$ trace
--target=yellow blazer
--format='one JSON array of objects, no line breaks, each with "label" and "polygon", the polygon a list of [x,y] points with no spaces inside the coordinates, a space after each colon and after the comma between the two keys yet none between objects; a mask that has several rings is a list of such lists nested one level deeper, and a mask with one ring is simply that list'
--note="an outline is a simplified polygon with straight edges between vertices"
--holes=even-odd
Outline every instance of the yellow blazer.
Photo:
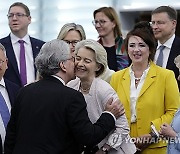
[{"label": "yellow blazer", "polygon": [[[160,126],[164,123],[170,123],[174,115],[174,114],[178,108],[180,103],[179,100],[179,92],[177,82],[175,78],[174,73],[170,70],[165,69],[158,66],[151,62],[150,64],[150,68],[143,85],[136,103],[137,125],[137,134],[132,135],[135,137],[150,133],[151,131],[150,127],[151,123],[153,123],[158,131],[160,130]],[[113,73],[110,83],[117,93],[120,99],[124,106],[126,115],[130,126],[131,115],[130,104],[130,72],[129,68],[126,68],[126,69]],[[161,142],[157,144],[153,144],[149,147],[161,147],[166,145],[167,144]]]}]

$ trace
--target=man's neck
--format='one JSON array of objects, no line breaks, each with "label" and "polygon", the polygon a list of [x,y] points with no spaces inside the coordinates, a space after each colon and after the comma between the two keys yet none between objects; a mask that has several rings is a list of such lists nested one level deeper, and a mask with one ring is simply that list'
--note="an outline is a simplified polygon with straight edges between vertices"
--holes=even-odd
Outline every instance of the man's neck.
[{"label": "man's neck", "polygon": [[19,38],[23,38],[26,34],[27,36],[27,32],[12,32],[13,34]]},{"label": "man's neck", "polygon": [[164,37],[161,39],[159,39],[159,41],[162,45],[163,44],[169,40],[174,34],[173,32],[172,34],[166,37]]}]

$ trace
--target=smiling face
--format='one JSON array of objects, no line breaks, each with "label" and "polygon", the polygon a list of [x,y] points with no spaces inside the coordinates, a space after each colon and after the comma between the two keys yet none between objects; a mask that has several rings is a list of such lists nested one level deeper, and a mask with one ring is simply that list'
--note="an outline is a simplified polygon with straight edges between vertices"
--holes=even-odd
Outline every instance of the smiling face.
[{"label": "smiling face", "polygon": [[165,12],[161,12],[163,13],[156,13],[152,15],[151,19],[153,32],[156,39],[160,41],[162,44],[166,42],[175,32],[176,24],[176,20],[174,20],[170,19],[167,13]]},{"label": "smiling face", "polygon": [[31,22],[31,17],[26,15],[26,13],[24,9],[25,8],[23,8],[19,6],[14,6],[12,7],[11,7],[8,14],[21,14],[21,16],[16,15],[12,15],[14,16],[8,18],[9,24],[10,30],[11,28],[12,33],[18,36],[19,36],[19,35],[23,37],[23,35],[26,35],[27,34],[28,26]]},{"label": "smiling face", "polygon": [[102,12],[98,12],[97,14],[96,12],[95,19],[95,27],[99,35],[99,37],[105,37],[109,35],[114,35],[114,31],[113,30],[115,26],[114,22],[113,22]]},{"label": "smiling face", "polygon": [[150,53],[148,45],[139,37],[137,36],[132,36],[129,38],[128,45],[128,54],[130,58],[131,59],[133,64],[148,64],[149,53]]},{"label": "smiling face", "polygon": [[96,63],[95,56],[95,52],[90,49],[88,49],[83,47],[79,49],[76,56],[75,68],[76,76],[80,78],[81,80],[92,81],[93,79],[96,75],[96,70],[97,72],[100,68],[100,66]]}]

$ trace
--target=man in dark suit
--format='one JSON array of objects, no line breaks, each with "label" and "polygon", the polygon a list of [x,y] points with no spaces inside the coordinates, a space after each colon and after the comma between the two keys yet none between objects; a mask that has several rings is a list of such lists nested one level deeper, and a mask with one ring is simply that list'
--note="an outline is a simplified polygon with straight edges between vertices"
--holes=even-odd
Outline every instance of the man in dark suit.
[{"label": "man in dark suit", "polygon": [[[157,50],[156,52],[154,61],[159,65],[159,63],[158,62],[161,56],[160,55],[161,51],[162,51],[162,65],[160,65],[160,66],[174,71],[178,84],[180,90],[180,81],[178,81],[179,71],[174,62],[174,60],[179,54],[180,56],[180,38],[175,35],[175,33],[177,22],[177,13],[175,9],[171,7],[167,6],[161,6],[152,11],[151,18],[151,20],[153,31],[155,37],[158,41]],[[164,46],[163,49],[161,50],[161,46]]]},{"label": "man in dark suit", "polygon": [[[0,140],[0,154],[3,154],[2,149],[4,142],[6,130],[6,124],[4,122],[4,117],[2,112],[5,112],[4,108],[1,105],[2,105],[1,103],[5,103],[4,104],[7,110],[8,114],[7,119],[11,118],[10,117],[10,113],[11,107],[14,102],[14,100],[18,91],[20,87],[17,85],[16,85],[10,81],[4,78],[3,77],[5,72],[7,68],[7,64],[6,51],[3,45],[0,42],[0,93],[1,97],[5,100],[2,102],[0,102],[0,134],[1,135]],[[0,101],[2,101],[1,99]],[[8,123],[8,120],[7,121]]]},{"label": "man in dark suit", "polygon": [[66,83],[75,78],[74,69],[74,57],[71,55],[69,45],[63,41],[57,39],[46,43],[42,48],[35,61],[37,69],[42,79],[34,83],[29,84],[20,90],[15,103],[7,129],[7,132],[5,142],[5,154],[71,154],[81,154],[81,146],[94,146],[104,138],[114,127],[115,121],[115,117],[118,117],[121,113],[121,109],[119,100],[114,103],[108,102],[106,106],[106,110],[97,121],[94,125],[91,123],[88,117],[85,100],[82,94],[75,90],[65,86]]},{"label": "man in dark suit", "polygon": [[[40,49],[45,42],[42,41],[31,37],[28,34],[28,27],[31,22],[30,10],[29,9],[25,4],[18,2],[16,2],[10,6],[8,13],[8,19],[10,30],[11,28],[11,33],[7,37],[0,39],[0,43],[2,43],[6,49],[7,53],[8,61],[8,68],[5,74],[5,77],[11,81],[19,85],[19,86],[23,86],[27,83],[32,83],[35,79],[36,69],[34,64],[34,60],[38,53],[39,53]],[[19,41],[19,40],[23,41],[23,45],[25,50],[25,63],[20,63],[22,62],[20,54],[21,52],[21,45]],[[25,75],[25,83],[22,81],[21,74]],[[21,72],[21,66],[25,67],[25,72]]]}]

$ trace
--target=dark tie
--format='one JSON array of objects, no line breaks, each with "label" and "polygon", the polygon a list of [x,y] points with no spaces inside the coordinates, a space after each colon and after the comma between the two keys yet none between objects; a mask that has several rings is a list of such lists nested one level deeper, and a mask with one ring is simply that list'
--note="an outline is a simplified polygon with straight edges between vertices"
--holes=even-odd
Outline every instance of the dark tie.
[{"label": "dark tie", "polygon": [[0,91],[0,113],[5,127],[5,129],[7,125],[10,118],[10,114],[6,103],[3,96],[2,95]]},{"label": "dark tie", "polygon": [[26,67],[25,52],[24,41],[22,40],[17,41],[20,43],[20,72],[21,82],[23,86],[26,84],[27,84],[27,80]]},{"label": "dark tie", "polygon": [[158,58],[156,63],[157,65],[162,67],[163,63],[163,51],[165,47],[166,46],[162,45],[160,46],[160,50]]}]

